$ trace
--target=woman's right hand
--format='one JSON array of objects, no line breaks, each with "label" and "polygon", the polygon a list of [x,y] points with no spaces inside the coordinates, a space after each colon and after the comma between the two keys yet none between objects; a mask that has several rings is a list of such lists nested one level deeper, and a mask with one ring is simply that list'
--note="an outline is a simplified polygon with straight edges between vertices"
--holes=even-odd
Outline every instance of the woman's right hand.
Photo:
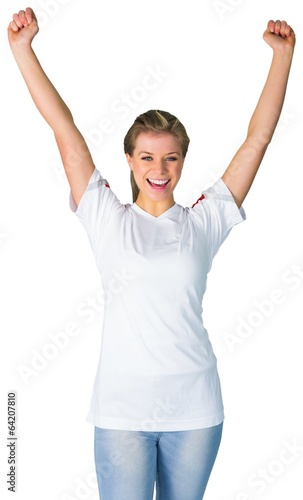
[{"label": "woman's right hand", "polygon": [[21,10],[16,14],[13,15],[13,19],[10,23],[8,27],[8,37],[11,48],[19,46],[26,46],[30,45],[33,39],[39,30],[37,19],[32,9],[27,7],[26,10]]}]

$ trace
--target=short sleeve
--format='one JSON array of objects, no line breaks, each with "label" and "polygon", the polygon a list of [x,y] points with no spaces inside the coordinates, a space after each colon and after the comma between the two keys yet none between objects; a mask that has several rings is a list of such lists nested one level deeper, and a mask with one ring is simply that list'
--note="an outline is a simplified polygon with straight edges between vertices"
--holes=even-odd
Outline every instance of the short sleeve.
[{"label": "short sleeve", "polygon": [[87,233],[90,242],[94,252],[96,252],[103,235],[105,234],[112,218],[117,211],[123,207],[123,206],[112,191],[106,179],[102,177],[99,171],[95,168],[84,193],[80,201],[78,207],[76,204],[70,192],[70,207],[79,219]]},{"label": "short sleeve", "polygon": [[207,240],[209,243],[210,256],[213,258],[233,227],[247,218],[243,207],[238,207],[231,193],[221,177],[211,187],[204,191],[202,195],[191,208],[200,219],[206,234]]}]

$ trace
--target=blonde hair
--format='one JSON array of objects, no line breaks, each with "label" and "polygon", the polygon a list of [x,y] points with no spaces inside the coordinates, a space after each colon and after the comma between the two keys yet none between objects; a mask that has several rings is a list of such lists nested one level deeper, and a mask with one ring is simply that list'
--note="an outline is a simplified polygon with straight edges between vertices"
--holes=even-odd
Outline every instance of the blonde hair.
[{"label": "blonde hair", "polygon": [[[190,140],[188,136],[185,128],[181,122],[173,115],[166,111],[154,110],[149,110],[136,118],[133,124],[128,131],[124,139],[124,152],[132,156],[135,148],[136,139],[140,133],[144,132],[165,133],[171,133],[178,141],[182,152],[183,158],[185,158],[188,148]],[[130,175],[131,189],[132,187],[133,202],[135,202],[139,194],[139,189],[134,178],[133,172],[131,171]]]}]

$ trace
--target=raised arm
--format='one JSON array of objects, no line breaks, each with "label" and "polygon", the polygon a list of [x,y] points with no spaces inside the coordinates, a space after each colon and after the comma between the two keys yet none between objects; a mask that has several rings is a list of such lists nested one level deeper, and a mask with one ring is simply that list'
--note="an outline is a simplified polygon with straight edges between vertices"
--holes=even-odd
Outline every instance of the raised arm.
[{"label": "raised arm", "polygon": [[233,195],[238,206],[240,207],[250,188],[264,155],[273,135],[282,110],[295,44],[295,35],[291,27],[284,21],[269,21],[263,37],[273,50],[273,56],[271,65],[266,82],[256,107],[249,124],[247,137],[227,168],[222,178]]},{"label": "raised arm", "polygon": [[33,39],[39,30],[36,17],[32,9],[28,7],[25,11],[21,10],[18,14],[14,14],[13,19],[8,28],[8,37],[12,52],[34,102],[42,116],[53,130],[74,200],[78,204],[85,190],[94,169],[94,164],[84,138],[75,125],[70,111],[44,72],[31,46]]}]

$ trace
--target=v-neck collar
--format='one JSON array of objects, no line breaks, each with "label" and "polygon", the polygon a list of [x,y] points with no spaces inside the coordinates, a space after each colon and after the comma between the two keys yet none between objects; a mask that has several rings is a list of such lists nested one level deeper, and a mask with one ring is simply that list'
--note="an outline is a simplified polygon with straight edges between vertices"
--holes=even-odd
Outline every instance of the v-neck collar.
[{"label": "v-neck collar", "polygon": [[165,218],[172,214],[177,208],[177,203],[174,203],[174,205],[158,216],[155,216],[143,210],[135,201],[131,206],[136,212],[150,219],[157,220]]}]

